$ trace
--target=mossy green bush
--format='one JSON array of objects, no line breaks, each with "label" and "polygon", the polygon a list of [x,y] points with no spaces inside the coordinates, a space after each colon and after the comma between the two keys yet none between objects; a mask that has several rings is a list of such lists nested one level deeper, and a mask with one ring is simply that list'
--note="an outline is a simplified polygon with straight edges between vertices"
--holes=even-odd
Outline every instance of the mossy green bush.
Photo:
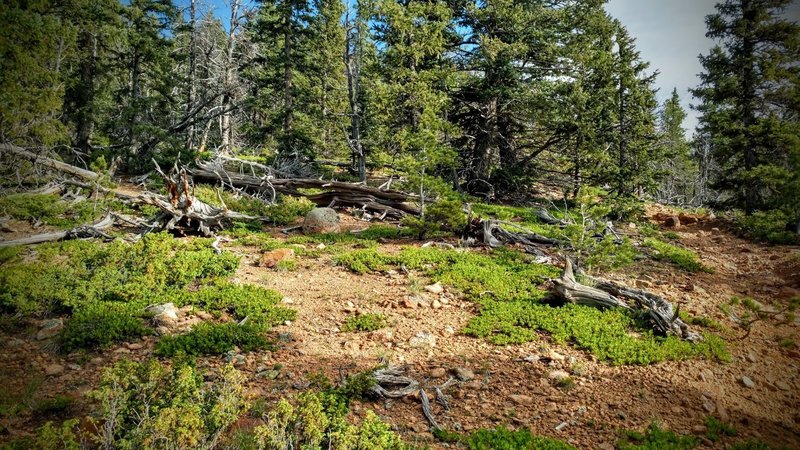
[{"label": "mossy green bush", "polygon": [[466,227],[467,218],[463,210],[463,206],[461,201],[454,199],[441,199],[426,207],[424,216],[418,217],[409,215],[403,218],[402,223],[420,240],[437,232],[458,233]]},{"label": "mossy green bush", "polygon": [[696,253],[688,249],[680,247],[651,238],[646,238],[643,245],[654,250],[653,255],[653,259],[667,261],[689,272],[709,272],[712,270],[700,262]]},{"label": "mossy green bush", "polygon": [[492,429],[480,429],[468,435],[434,429],[432,434],[443,442],[456,442],[460,443],[470,450],[575,450],[575,447],[556,439],[533,435],[529,430],[523,429],[514,431],[503,427],[499,427]]},{"label": "mossy green bush", "polygon": [[35,194],[23,193],[6,195],[0,198],[0,214],[19,220],[37,220],[46,225],[52,226],[56,228],[65,229],[92,222],[99,218],[108,210],[129,210],[124,204],[114,199],[92,199],[75,202],[63,202],[57,194]]},{"label": "mossy green bush", "polygon": [[467,438],[466,443],[470,450],[576,450],[574,447],[562,441],[555,439],[533,435],[529,430],[522,430],[512,431],[502,427],[494,429],[482,429],[473,433]]},{"label": "mossy green bush", "polygon": [[692,436],[678,434],[672,431],[662,429],[657,423],[653,422],[644,432],[630,431],[624,431],[623,436],[617,444],[617,448],[621,450],[691,450],[699,444],[698,439]]},{"label": "mossy green bush", "polygon": [[601,359],[616,364],[649,364],[664,360],[679,360],[699,357],[723,360],[728,360],[729,356],[723,341],[714,334],[706,334],[702,342],[693,344],[673,336],[664,337],[656,336],[624,311],[615,309],[603,310],[581,305],[565,305],[561,307],[554,307],[530,301],[519,300],[508,302],[482,301],[480,316],[471,318],[463,332],[468,335],[483,337],[496,344],[503,345],[522,343],[537,339],[537,331],[544,331],[557,343],[571,343],[577,347],[591,352]]},{"label": "mossy green bush", "polygon": [[243,352],[248,352],[268,348],[272,345],[263,334],[263,328],[246,324],[240,325],[234,322],[220,323],[200,323],[196,325],[187,333],[173,336],[169,335],[162,337],[156,345],[155,354],[162,357],[173,357],[181,355],[196,356],[222,354],[232,350],[236,347]]},{"label": "mossy green bush", "polygon": [[365,332],[378,330],[386,326],[386,316],[382,314],[367,313],[355,316],[351,316],[347,318],[341,329],[346,332]]},{"label": "mossy green bush", "polygon": [[[172,302],[179,306],[191,305],[209,312],[220,314],[224,312],[239,320],[247,318],[248,330],[261,332],[274,325],[294,318],[294,311],[278,306],[281,297],[278,293],[256,286],[231,283],[223,280],[237,269],[240,259],[227,251],[217,255],[211,248],[209,239],[180,240],[165,234],[148,234],[133,245],[120,241],[107,245],[85,241],[69,241],[36,247],[36,258],[29,261],[14,259],[4,264],[0,276],[0,310],[27,316],[41,316],[53,313],[72,315],[58,339],[63,350],[70,351],[82,348],[97,348],[151,333],[143,320],[144,308],[148,305]],[[248,337],[247,333],[222,327],[222,331],[202,330],[187,338],[211,342],[222,340],[263,345],[258,339]],[[204,346],[208,350],[224,347],[218,344]]]}]

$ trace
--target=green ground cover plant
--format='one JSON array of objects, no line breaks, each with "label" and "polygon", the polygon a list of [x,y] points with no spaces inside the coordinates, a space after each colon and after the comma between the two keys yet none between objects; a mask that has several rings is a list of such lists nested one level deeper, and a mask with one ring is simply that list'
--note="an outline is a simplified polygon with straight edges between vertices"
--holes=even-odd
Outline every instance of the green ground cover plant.
[{"label": "green ground cover plant", "polygon": [[555,267],[533,263],[527,255],[515,250],[499,249],[488,252],[407,247],[396,254],[388,254],[372,248],[341,253],[336,259],[339,264],[356,273],[380,272],[395,267],[405,266],[460,292],[468,299],[480,304],[480,313],[469,321],[463,332],[468,335],[484,338],[498,345],[517,344],[537,340],[543,332],[559,343],[570,343],[614,364],[649,364],[664,360],[676,360],[700,357],[723,360],[730,359],[724,341],[716,335],[707,333],[703,342],[694,344],[672,336],[664,337],[655,335],[645,324],[625,311],[612,309],[604,310],[578,305],[551,306],[542,285],[548,279],[557,277],[560,273]]},{"label": "green ground cover plant", "polygon": [[694,448],[699,444],[698,439],[692,436],[682,435],[669,430],[662,429],[659,424],[654,422],[644,432],[632,431],[624,431],[620,440],[617,446],[619,450],[689,450]]},{"label": "green ground cover plant", "polygon": [[225,312],[237,320],[247,319],[248,327],[232,332],[211,334],[216,338],[227,336],[242,340],[242,332],[262,332],[274,325],[294,318],[294,311],[278,306],[281,297],[278,293],[256,286],[231,283],[225,280],[239,266],[239,258],[227,251],[217,255],[211,248],[209,239],[176,239],[165,233],[148,234],[132,245],[120,240],[107,245],[79,240],[40,245],[23,257],[22,250],[10,256],[0,272],[0,311],[30,317],[42,317],[55,314],[71,314],[57,341],[64,351],[100,348],[151,333],[145,321],[144,308],[149,305],[171,302],[180,307],[190,305],[218,315]]},{"label": "green ground cover plant", "polygon": [[36,194],[22,193],[20,194],[11,194],[0,197],[0,214],[19,220],[37,220],[46,225],[61,229],[67,229],[93,222],[98,219],[108,210],[127,211],[131,209],[116,199],[91,199],[70,202],[64,201],[57,194]]},{"label": "green ground cover plant", "polygon": [[575,450],[575,448],[567,443],[557,439],[534,435],[527,429],[511,430],[504,427],[498,427],[493,429],[479,429],[467,435],[437,429],[433,430],[433,435],[443,442],[460,443],[470,450]]},{"label": "green ground cover plant", "polygon": [[384,314],[367,313],[348,317],[342,327],[342,331],[349,332],[363,332],[374,331],[385,327],[387,321]]},{"label": "green ground cover plant", "polygon": [[696,253],[688,249],[671,244],[651,238],[646,238],[643,245],[654,250],[653,255],[653,259],[667,261],[688,272],[711,272],[711,269],[707,267],[700,262]]}]

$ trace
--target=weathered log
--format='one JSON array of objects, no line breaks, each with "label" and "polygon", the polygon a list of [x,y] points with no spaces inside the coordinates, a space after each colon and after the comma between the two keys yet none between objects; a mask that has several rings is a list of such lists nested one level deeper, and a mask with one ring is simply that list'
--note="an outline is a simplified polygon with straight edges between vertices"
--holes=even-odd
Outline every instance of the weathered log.
[{"label": "weathered log", "polygon": [[[559,240],[546,237],[512,223],[490,219],[470,218],[461,239],[475,239],[492,248],[516,244],[521,245],[526,252],[537,255],[542,255],[539,246],[551,246],[564,244],[564,242]],[[518,228],[521,232],[512,232],[501,226],[501,225]]]},{"label": "weathered log", "polygon": [[0,144],[0,153],[6,153],[27,159],[37,164],[57,170],[80,178],[85,180],[94,181],[100,178],[100,175],[95,172],[77,167],[45,156],[34,153],[17,146],[9,144]]},{"label": "weathered log", "polygon": [[553,280],[554,290],[561,298],[571,303],[579,304],[601,308],[618,307],[630,309],[626,303],[605,291],[594,287],[584,285],[577,282],[574,275],[573,265],[570,259],[566,258],[564,271],[561,277]]},{"label": "weathered log", "polygon": [[616,296],[628,298],[634,301],[639,309],[644,310],[655,326],[656,330],[663,334],[673,334],[687,340],[694,342],[702,340],[702,336],[695,332],[690,331],[687,324],[681,320],[678,314],[678,309],[673,309],[672,305],[662,297],[652,293],[627,287],[605,280],[594,279],[596,288]]},{"label": "weathered log", "polygon": [[29,245],[62,240],[91,238],[96,237],[111,238],[102,230],[106,230],[113,226],[115,222],[111,215],[106,215],[101,220],[94,224],[88,225],[82,225],[66,231],[55,232],[39,234],[14,240],[6,241],[0,241],[0,248],[4,248],[21,245]]},{"label": "weathered log", "polygon": [[[354,206],[375,212],[385,217],[399,218],[409,214],[419,215],[419,209],[411,203],[417,199],[414,195],[394,190],[375,188],[361,184],[306,178],[272,178],[268,176],[261,177],[228,171],[219,164],[208,162],[197,162],[197,167],[190,172],[195,180],[224,184],[250,192],[265,193],[277,192],[287,195],[306,197],[319,206]],[[320,189],[326,192],[315,194],[304,194],[298,189]]]}]

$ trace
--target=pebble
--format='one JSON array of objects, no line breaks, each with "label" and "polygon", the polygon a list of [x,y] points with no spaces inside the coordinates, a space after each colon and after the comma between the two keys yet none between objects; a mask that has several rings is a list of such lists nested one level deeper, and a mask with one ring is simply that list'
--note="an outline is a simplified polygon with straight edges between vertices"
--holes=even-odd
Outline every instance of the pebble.
[{"label": "pebble", "polygon": [[570,374],[565,371],[561,370],[555,370],[551,372],[550,371],[549,378],[556,381],[560,381],[569,378]]},{"label": "pebble", "polygon": [[447,370],[441,367],[439,367],[431,370],[430,375],[431,378],[444,378],[447,374]]},{"label": "pebble", "polygon": [[561,431],[566,428],[569,424],[568,422],[562,422],[554,428],[557,431]]},{"label": "pebble", "polygon": [[54,376],[59,375],[64,372],[65,369],[64,366],[57,364],[51,364],[45,367],[45,371],[46,375],[50,376]]},{"label": "pebble", "polygon": [[435,294],[439,294],[443,292],[445,290],[444,289],[440,282],[438,282],[433,284],[425,286],[426,287],[424,289],[428,292]]},{"label": "pebble", "polygon": [[434,299],[431,304],[432,308],[435,309],[440,309],[442,306],[441,302],[439,301],[440,300]]},{"label": "pebble", "polygon": [[144,346],[144,344],[140,343],[129,343],[125,345],[127,346],[126,347],[131,350],[138,350],[143,348]]},{"label": "pebble", "polygon": [[472,370],[465,368],[459,367],[454,370],[455,375],[458,380],[463,381],[469,381],[475,378],[475,374]]},{"label": "pebble", "polygon": [[755,383],[749,377],[745,376],[744,376],[740,378],[743,385],[749,388],[751,388],[755,386]]},{"label": "pebble", "polygon": [[775,384],[775,386],[784,391],[788,391],[792,389],[791,388],[789,384],[783,381],[776,381]]},{"label": "pebble", "polygon": [[530,396],[518,394],[513,394],[508,397],[516,404],[523,405],[532,404],[534,399]]},{"label": "pebble", "polygon": [[749,351],[746,357],[749,362],[753,363],[757,362],[757,358],[755,354],[751,351]]},{"label": "pebble", "polygon": [[436,346],[436,337],[428,332],[421,332],[412,337],[409,341],[409,346],[416,348],[428,347],[432,348]]},{"label": "pebble", "polygon": [[50,319],[42,323],[40,329],[37,333],[36,338],[38,340],[43,340],[52,337],[56,335],[63,329],[64,325],[62,319]]},{"label": "pebble", "polygon": [[554,351],[551,351],[548,356],[549,356],[549,358],[555,361],[563,361],[567,358],[565,356],[558,353]]}]

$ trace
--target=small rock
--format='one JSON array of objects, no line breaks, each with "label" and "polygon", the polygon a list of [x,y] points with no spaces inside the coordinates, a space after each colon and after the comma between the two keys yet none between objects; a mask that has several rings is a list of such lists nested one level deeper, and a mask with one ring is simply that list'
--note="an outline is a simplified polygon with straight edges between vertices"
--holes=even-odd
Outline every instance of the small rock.
[{"label": "small rock", "polygon": [[294,250],[290,248],[281,248],[277,249],[263,253],[259,260],[259,267],[271,268],[275,267],[279,262],[289,259],[293,258],[295,254]]},{"label": "small rock", "polygon": [[551,380],[560,381],[569,378],[570,374],[565,371],[561,370],[555,370],[551,372],[548,375]]},{"label": "small rock", "polygon": [[755,354],[751,351],[749,351],[746,357],[749,362],[753,363],[757,362],[757,358]]},{"label": "small rock", "polygon": [[447,370],[443,368],[439,367],[431,370],[430,375],[431,378],[444,378],[447,374]]},{"label": "small rock", "polygon": [[527,362],[534,363],[538,362],[540,361],[540,357],[537,355],[529,355],[523,358],[523,360]]},{"label": "small rock", "polygon": [[469,381],[475,378],[475,375],[473,371],[467,368],[459,367],[454,370],[454,373],[457,379],[461,381]]},{"label": "small rock", "polygon": [[321,250],[325,249],[326,247],[327,246],[323,243],[319,243],[315,248]]},{"label": "small rock", "polygon": [[721,234],[721,230],[717,227],[713,227],[712,229],[711,227],[711,234],[713,235],[717,235]]},{"label": "small rock", "polygon": [[433,348],[436,344],[436,340],[435,336],[430,333],[426,332],[420,332],[409,340],[409,344],[411,347],[418,348],[426,347]]},{"label": "small rock", "polygon": [[478,380],[474,380],[463,384],[464,388],[475,390],[479,390],[483,388],[483,384]]},{"label": "small rock", "polygon": [[415,297],[413,297],[407,296],[403,301],[403,306],[406,308],[415,309],[418,305],[418,303]]},{"label": "small rock", "polygon": [[566,428],[569,424],[568,422],[562,422],[554,428],[557,431],[561,431]]},{"label": "small rock", "polygon": [[331,208],[314,208],[306,214],[302,228],[304,234],[327,233],[336,233],[340,231],[340,221],[339,216],[335,210]]},{"label": "small rock", "polygon": [[103,358],[99,357],[95,357],[90,360],[91,363],[95,365],[100,365],[104,362]]},{"label": "small rock", "polygon": [[431,307],[434,309],[440,309],[442,306],[441,302],[439,300],[435,299],[434,299],[431,304]]},{"label": "small rock", "polygon": [[681,222],[678,216],[672,216],[667,218],[664,222],[665,226],[673,228],[678,229],[681,227]]},{"label": "small rock", "polygon": [[626,420],[627,419],[627,415],[625,412],[621,411],[620,410],[617,414],[618,418],[622,420]]},{"label": "small rock", "polygon": [[744,376],[740,378],[743,385],[749,388],[751,388],[755,386],[755,383],[749,377],[745,376]]},{"label": "small rock", "polygon": [[613,444],[606,442],[604,442],[597,446],[597,449],[600,450],[615,450],[616,448]]},{"label": "small rock", "polygon": [[59,333],[63,329],[64,325],[63,320],[59,318],[60,319],[53,319],[47,320],[41,323],[40,329],[37,333],[36,338],[38,340],[42,340],[53,337]]},{"label": "small rock", "polygon": [[138,350],[143,348],[144,346],[144,344],[140,343],[127,343],[126,346],[128,349],[133,350]]},{"label": "small rock", "polygon": [[455,330],[452,326],[448,325],[449,326],[446,326],[444,330],[446,335],[451,335],[455,334]]},{"label": "small rock", "polygon": [[642,280],[638,279],[635,282],[636,287],[641,289],[645,289],[652,288],[652,283],[646,280]]},{"label": "small rock", "polygon": [[46,375],[51,376],[55,376],[59,375],[64,372],[65,369],[63,365],[55,364],[50,364],[45,367],[45,371]]},{"label": "small rock", "polygon": [[508,397],[515,403],[521,405],[526,405],[531,404],[533,403],[533,399],[531,396],[518,394],[513,394]]},{"label": "small rock", "polygon": [[425,290],[431,293],[435,294],[439,294],[443,292],[444,291],[443,287],[440,282],[438,282],[433,284],[425,286]]},{"label": "small rock", "polygon": [[777,381],[773,384],[781,390],[786,391],[790,391],[791,389],[790,385],[787,383],[783,381]]},{"label": "small rock", "polygon": [[71,370],[76,370],[76,371],[81,369],[81,366],[77,364],[72,363],[67,365],[67,367]]},{"label": "small rock", "polygon": [[290,320],[286,320],[284,323],[285,326],[290,326],[292,325],[292,321]]},{"label": "small rock", "polygon": [[551,351],[548,356],[551,360],[558,361],[563,361],[567,358],[565,356],[558,353],[554,351]]},{"label": "small rock", "polygon": [[702,425],[695,425],[694,427],[693,425],[692,431],[696,434],[705,434],[706,432],[706,426]]},{"label": "small rock", "polygon": [[716,406],[713,401],[710,400],[706,398],[704,398],[702,404],[703,408],[707,413],[711,414],[716,410]]},{"label": "small rock", "polygon": [[287,296],[284,296],[281,301],[282,303],[287,304],[294,304],[294,300],[291,298]]}]

